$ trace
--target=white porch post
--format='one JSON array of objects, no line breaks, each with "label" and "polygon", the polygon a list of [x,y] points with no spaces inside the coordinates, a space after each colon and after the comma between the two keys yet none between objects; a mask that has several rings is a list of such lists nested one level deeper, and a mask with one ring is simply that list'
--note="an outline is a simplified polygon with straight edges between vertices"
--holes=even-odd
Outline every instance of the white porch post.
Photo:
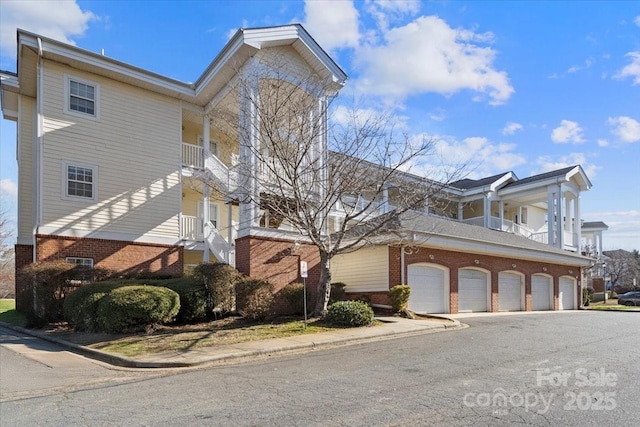
[{"label": "white porch post", "polygon": [[[210,212],[210,189],[208,184],[205,179],[203,183],[203,202],[202,214],[204,241],[203,262],[207,264],[210,260],[210,249],[207,237],[209,232]],[[203,151],[205,160],[209,154],[210,123],[209,117],[206,113],[203,117]]]},{"label": "white porch post", "polygon": [[565,209],[564,230],[566,231],[570,231],[572,230],[571,223],[571,217],[572,219],[571,210],[571,201],[573,200],[568,197],[565,197]]},{"label": "white porch post", "polygon": [[555,240],[554,236],[555,224],[555,195],[553,191],[553,187],[549,186],[548,189],[547,205],[548,203],[547,215],[548,219],[547,224],[548,244],[555,247]]},{"label": "white porch post", "polygon": [[383,189],[383,194],[382,209],[382,213],[387,213],[389,210],[389,198],[388,189],[386,185],[385,185]]},{"label": "white porch post", "polygon": [[424,208],[424,213],[427,215],[429,215],[430,211],[429,202],[430,204],[430,198],[426,196]]},{"label": "white porch post", "polygon": [[464,215],[463,209],[463,205],[462,202],[458,202],[458,214],[457,212],[458,221],[462,221],[464,219],[463,215]]},{"label": "white porch post", "polygon": [[233,213],[232,204],[228,202],[227,207],[227,225],[228,229],[227,236],[228,247],[229,249],[227,252],[227,263],[232,265],[231,254],[231,249],[235,244],[233,237]]},{"label": "white porch post", "polygon": [[503,200],[499,200],[499,216],[500,226],[500,230],[504,230],[504,202]]},{"label": "white porch post", "polygon": [[556,239],[557,239],[556,243],[556,247],[563,249],[563,215],[564,217],[562,202],[563,197],[561,184],[558,184],[557,188],[556,203],[557,214],[556,223],[556,230],[557,234]]},{"label": "white porch post", "polygon": [[488,228],[490,224],[490,205],[489,196],[485,193],[483,200],[483,206],[484,228]]},{"label": "white porch post", "polygon": [[240,138],[239,160],[240,164],[240,189],[241,194],[240,207],[240,221],[238,237],[249,236],[251,228],[259,226],[259,185],[258,181],[260,165],[258,154],[260,148],[259,139],[259,112],[257,107],[259,102],[258,83],[257,79],[251,79],[247,84],[240,87],[240,106],[239,110]]},{"label": "white porch post", "polygon": [[582,223],[580,209],[580,192],[578,191],[574,200],[574,234],[576,239],[577,253],[581,255],[583,247],[581,247],[582,241],[582,236],[581,231]]}]

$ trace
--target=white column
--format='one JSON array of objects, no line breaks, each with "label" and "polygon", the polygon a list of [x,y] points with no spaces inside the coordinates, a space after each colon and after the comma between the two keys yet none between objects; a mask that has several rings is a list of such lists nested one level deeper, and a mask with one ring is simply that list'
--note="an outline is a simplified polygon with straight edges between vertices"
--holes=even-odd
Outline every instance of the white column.
[{"label": "white column", "polygon": [[553,187],[550,186],[548,189],[548,195],[547,199],[548,209],[547,214],[548,220],[547,225],[548,241],[548,245],[555,246],[554,232],[555,228],[555,205],[554,207],[555,199],[555,195],[553,191]]},{"label": "white column", "polygon": [[429,203],[431,198],[427,197],[425,199],[424,209],[424,213],[427,215],[429,215],[430,211]]},{"label": "white column", "polygon": [[564,230],[566,231],[570,231],[572,230],[571,221],[572,217],[571,212],[571,201],[572,201],[569,197],[565,197],[565,203]]},{"label": "white column", "polygon": [[503,230],[504,228],[504,202],[505,201],[501,200],[499,202],[499,214],[500,226],[500,230]]},{"label": "white column", "polygon": [[[203,202],[202,214],[204,239],[203,262],[208,263],[210,259],[210,249],[207,237],[210,230],[209,224],[210,220],[210,189],[206,179],[203,182],[203,197],[202,204]],[[203,151],[205,160],[209,154],[210,123],[209,120],[209,116],[205,114],[203,117]]]},{"label": "white column", "polygon": [[556,220],[556,228],[557,234],[556,239],[557,239],[556,243],[556,247],[563,249],[563,215],[564,217],[563,210],[563,197],[561,185],[559,184],[557,187],[556,202],[557,215]]},{"label": "white column", "polygon": [[483,207],[484,227],[488,229],[490,222],[489,223],[490,218],[490,204],[489,197],[488,195],[484,195],[483,202]]},{"label": "white column", "polygon": [[382,193],[383,198],[382,205],[382,213],[387,213],[389,210],[389,198],[388,189],[386,185],[383,189],[383,195]]},{"label": "white column", "polygon": [[581,231],[582,223],[580,209],[580,192],[578,191],[574,200],[574,232],[576,240],[577,252],[579,254],[581,254],[583,249],[581,246],[582,242],[582,236]]},{"label": "white column", "polygon": [[228,229],[227,236],[227,240],[229,249],[227,253],[227,262],[231,265],[233,264],[231,258],[231,249],[235,244],[233,237],[233,213],[232,204],[228,202],[227,207],[227,219],[228,217],[227,224]]},{"label": "white column", "polygon": [[464,215],[463,206],[462,202],[458,202],[458,210],[457,217],[458,221],[462,221],[464,219],[463,217]]},{"label": "white column", "polygon": [[258,160],[259,140],[259,114],[257,106],[259,99],[256,79],[240,86],[239,131],[240,144],[239,151],[240,175],[240,220],[238,236],[242,237],[250,234],[250,228],[259,226],[259,185],[258,181],[260,165]]}]

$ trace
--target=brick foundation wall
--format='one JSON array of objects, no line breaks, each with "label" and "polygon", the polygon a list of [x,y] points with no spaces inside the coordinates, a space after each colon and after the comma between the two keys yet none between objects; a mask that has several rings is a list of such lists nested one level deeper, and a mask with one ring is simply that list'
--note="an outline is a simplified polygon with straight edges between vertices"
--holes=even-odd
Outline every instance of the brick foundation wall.
[{"label": "brick foundation wall", "polygon": [[[450,272],[450,305],[449,309],[452,314],[458,312],[458,268],[477,268],[489,271],[491,278],[491,311],[499,311],[498,280],[498,272],[507,271],[522,273],[525,279],[525,310],[531,310],[531,275],[538,273],[549,275],[553,277],[554,300],[554,310],[559,310],[559,281],[561,276],[570,276],[577,280],[576,293],[576,301],[580,302],[580,267],[561,265],[491,256],[465,253],[426,248],[414,248],[413,252],[405,255],[405,268],[414,263],[430,263],[448,267]],[[389,280],[390,286],[401,283],[401,247],[389,247]]]},{"label": "brick foundation wall", "polygon": [[37,261],[48,261],[62,259],[69,257],[80,257],[93,258],[94,266],[127,274],[153,273],[161,275],[181,276],[183,272],[183,247],[179,246],[139,243],[123,241],[86,238],[80,238],[45,235],[36,235],[36,253]]},{"label": "brick foundation wall", "polygon": [[306,281],[310,302],[310,310],[312,310],[315,303],[320,273],[319,263],[320,259],[317,247],[307,244],[301,244],[295,253],[291,255],[291,249],[296,241],[283,239],[277,239],[254,236],[246,236],[236,240],[236,268],[242,273],[252,277],[269,281],[273,284],[276,292],[276,311],[281,311],[286,307],[286,303],[277,297],[277,292],[290,283],[302,282],[299,269],[300,260],[306,261],[308,266],[308,277]]}]

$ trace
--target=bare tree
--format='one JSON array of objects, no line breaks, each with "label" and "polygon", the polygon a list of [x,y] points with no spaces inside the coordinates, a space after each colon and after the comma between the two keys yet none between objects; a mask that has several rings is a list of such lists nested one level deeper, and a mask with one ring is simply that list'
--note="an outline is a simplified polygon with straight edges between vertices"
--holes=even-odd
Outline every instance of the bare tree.
[{"label": "bare tree", "polygon": [[[338,87],[333,82],[321,79],[318,75],[293,70],[285,57],[271,56],[267,59],[257,59],[258,65],[240,70],[232,101],[222,102],[210,111],[213,125],[232,140],[240,140],[238,175],[232,195],[241,204],[254,206],[243,211],[252,213],[250,220],[256,221],[260,215],[260,226],[277,228],[284,223],[301,234],[301,239],[317,247],[320,260],[320,276],[314,313],[321,316],[326,312],[331,290],[330,262],[334,256],[356,250],[379,239],[401,216],[417,210],[423,211],[432,196],[438,195],[446,184],[460,178],[463,166],[431,169],[442,173],[436,179],[429,179],[409,173],[437,159],[432,138],[413,139],[400,130],[392,114],[377,114],[367,110],[333,108]],[[217,185],[212,178],[209,183],[214,189]],[[241,227],[243,222],[241,207]]]},{"label": "bare tree", "polygon": [[613,289],[623,292],[634,290],[634,283],[636,287],[640,286],[640,257],[637,250],[630,252],[619,248],[618,250],[604,251],[603,254],[606,258],[606,267]]},{"label": "bare tree", "polygon": [[15,296],[14,255],[14,250],[8,241],[12,234],[9,228],[9,224],[5,214],[0,211],[0,298],[11,298]]}]

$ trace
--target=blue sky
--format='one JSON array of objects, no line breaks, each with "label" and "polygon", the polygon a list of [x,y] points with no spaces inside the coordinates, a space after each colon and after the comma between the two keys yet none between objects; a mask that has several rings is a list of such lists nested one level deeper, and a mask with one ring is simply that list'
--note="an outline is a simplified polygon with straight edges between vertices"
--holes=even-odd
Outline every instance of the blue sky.
[{"label": "blue sky", "polygon": [[[16,71],[15,31],[17,27],[68,42],[115,59],[183,81],[195,81],[237,28],[301,23],[350,76],[343,95],[363,100],[367,108],[392,110],[410,135],[436,138],[438,149],[446,158],[472,162],[471,179],[511,170],[521,177],[580,163],[594,184],[592,190],[582,195],[582,213],[586,221],[602,220],[611,227],[604,237],[604,249],[640,249],[640,2],[624,1],[548,1],[340,1],[197,1],[189,2],[113,1],[0,1],[0,69]],[[16,202],[15,124],[2,120],[0,172],[2,207],[14,219]]]}]

